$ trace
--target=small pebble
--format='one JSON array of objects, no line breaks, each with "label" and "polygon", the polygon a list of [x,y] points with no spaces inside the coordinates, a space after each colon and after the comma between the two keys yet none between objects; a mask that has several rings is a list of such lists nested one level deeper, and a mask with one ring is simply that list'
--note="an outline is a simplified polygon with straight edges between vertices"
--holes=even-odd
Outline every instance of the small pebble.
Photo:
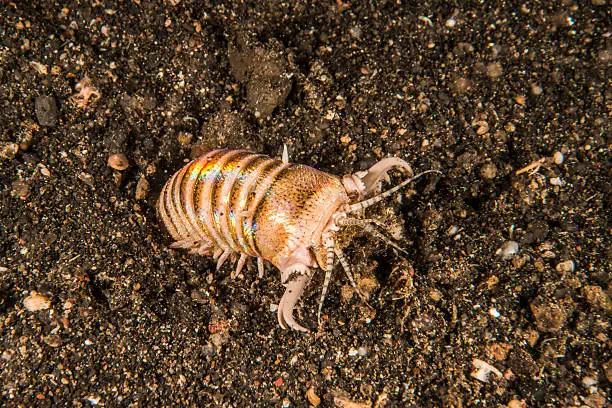
[{"label": "small pebble", "polygon": [[557,151],[556,153],[555,151],[553,158],[554,158],[554,162],[555,164],[560,165],[564,162],[564,156],[562,152]]},{"label": "small pebble", "polygon": [[486,134],[489,130],[489,126],[488,122],[481,120],[479,121],[477,121],[472,124],[473,126],[477,127],[476,132],[478,135],[482,135]]},{"label": "small pebble", "polygon": [[556,186],[562,186],[566,183],[559,177],[554,177],[549,180],[550,184]]},{"label": "small pebble", "polygon": [[510,408],[524,408],[527,406],[525,402],[520,400],[516,400],[516,399],[508,402],[507,407]]},{"label": "small pebble", "polygon": [[117,154],[112,154],[108,159],[108,165],[112,168],[119,171],[122,171],[127,169],[129,165],[129,162],[126,156],[122,153],[115,153]]},{"label": "small pebble", "polygon": [[588,376],[587,376],[582,379],[582,381],[583,385],[588,388],[597,384],[597,380],[595,378]]},{"label": "small pebble", "polygon": [[559,332],[566,323],[575,305],[570,301],[551,300],[542,296],[538,296],[530,302],[530,308],[535,320],[535,323],[539,331],[544,332]]},{"label": "small pebble", "polygon": [[92,175],[88,173],[84,172],[81,172],[79,175],[79,179],[89,186],[93,187],[94,183],[94,179]]},{"label": "small pebble", "polygon": [[50,346],[55,348],[61,346],[62,342],[60,336],[56,334],[50,334],[52,335],[44,336],[43,339],[44,343]]},{"label": "small pebble", "polygon": [[575,263],[571,260],[567,260],[556,265],[556,269],[558,272],[565,273],[570,273],[574,272],[575,268]]},{"label": "small pebble", "polygon": [[485,163],[480,170],[480,175],[484,178],[489,179],[493,179],[496,177],[497,173],[497,169],[495,165],[496,164],[490,163]]},{"label": "small pebble", "polygon": [[449,227],[449,229],[447,231],[447,235],[450,236],[454,236],[459,231],[459,227],[452,225],[454,226]]},{"label": "small pebble", "polygon": [[489,309],[489,313],[492,317],[496,318],[499,318],[501,315],[499,311],[495,308],[491,308]]},{"label": "small pebble", "polygon": [[34,291],[32,291],[30,295],[24,299],[23,304],[26,309],[31,312],[49,309],[50,305],[50,301],[44,296]]},{"label": "small pebble", "polygon": [[487,75],[491,78],[496,78],[500,77],[503,73],[502,66],[498,63],[491,63],[487,66],[486,71],[487,69]]},{"label": "small pebble", "polygon": [[35,111],[39,124],[43,126],[47,126],[52,127],[56,125],[58,118],[58,111],[56,102],[54,97],[50,96],[40,96],[35,99]]},{"label": "small pebble", "polygon": [[0,142],[0,160],[12,160],[15,156],[19,150],[19,146],[15,143],[7,142]]},{"label": "small pebble", "polygon": [[10,350],[4,350],[0,358],[1,358],[6,361],[9,361],[13,356],[14,352],[13,352]]},{"label": "small pebble", "polygon": [[350,36],[354,39],[360,39],[362,34],[362,31],[360,27],[354,26],[349,29],[349,32]]},{"label": "small pebble", "polygon": [[517,95],[514,99],[519,105],[524,106],[526,103],[526,97],[523,95]]},{"label": "small pebble", "polygon": [[429,294],[431,299],[436,302],[440,300],[442,297],[442,293],[439,291],[435,289],[432,289]]},{"label": "small pebble", "polygon": [[453,28],[456,24],[456,20],[452,18],[451,18],[447,20],[445,24],[447,28]]},{"label": "small pebble", "polygon": [[315,407],[319,406],[321,402],[321,398],[317,395],[315,390],[314,387],[310,387],[307,391],[306,394],[307,398],[311,405]]},{"label": "small pebble", "polygon": [[496,255],[502,259],[503,260],[508,260],[512,258],[514,254],[518,253],[519,249],[519,245],[518,242],[514,241],[507,241],[496,251]]},{"label": "small pebble", "polygon": [[487,363],[481,360],[477,359],[473,359],[472,363],[475,369],[470,375],[474,378],[482,382],[487,383],[490,375],[493,374],[499,378],[502,378],[502,373],[498,369]]},{"label": "small pebble", "polygon": [[538,96],[542,94],[543,90],[542,87],[536,84],[533,84],[531,87],[531,91],[534,96]]},{"label": "small pebble", "polygon": [[139,180],[136,187],[135,198],[138,200],[142,200],[146,198],[150,187],[149,183],[145,177],[144,176],[139,179]]},{"label": "small pebble", "polygon": [[29,194],[29,186],[25,181],[21,180],[18,180],[14,182],[13,181],[12,186],[11,195],[19,197],[21,200],[25,200],[28,198]]},{"label": "small pebble", "polygon": [[596,310],[602,310],[610,315],[612,312],[612,301],[608,295],[600,286],[596,285],[586,285],[583,290],[585,297],[590,306]]},{"label": "small pebble", "polygon": [[48,177],[52,174],[50,172],[49,170],[44,164],[40,164],[40,171],[43,176]]}]

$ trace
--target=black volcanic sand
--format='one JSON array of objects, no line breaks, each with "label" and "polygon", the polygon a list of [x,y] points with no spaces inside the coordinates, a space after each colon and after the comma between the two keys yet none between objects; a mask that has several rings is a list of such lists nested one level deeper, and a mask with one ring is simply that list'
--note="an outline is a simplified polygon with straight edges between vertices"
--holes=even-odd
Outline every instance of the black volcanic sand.
[{"label": "black volcanic sand", "polygon": [[[612,43],[611,10],[609,0],[543,2],[448,2],[384,1],[362,7],[358,1],[288,2],[213,5],[205,2],[128,0],[116,2],[1,2],[0,23],[0,406],[153,406],[524,407],[608,406],[612,369],[610,345],[611,290],[610,157]],[[439,169],[445,176],[429,175],[367,213],[380,218],[407,253],[402,254],[356,229],[347,230],[342,243],[367,303],[355,294],[341,269],[337,267],[317,332],[316,311],[323,277],[318,273],[296,311],[297,319],[315,330],[309,335],[280,329],[274,309],[283,291],[278,271],[268,264],[263,280],[252,270],[231,281],[229,265],[216,272],[213,260],[167,249],[171,241],[156,220],[155,203],[163,182],[187,160],[216,147],[244,148],[278,157],[286,142],[292,160],[338,175],[364,170],[383,157],[398,156],[418,170]],[[123,153],[130,164],[124,171],[110,168],[108,158]]]}]

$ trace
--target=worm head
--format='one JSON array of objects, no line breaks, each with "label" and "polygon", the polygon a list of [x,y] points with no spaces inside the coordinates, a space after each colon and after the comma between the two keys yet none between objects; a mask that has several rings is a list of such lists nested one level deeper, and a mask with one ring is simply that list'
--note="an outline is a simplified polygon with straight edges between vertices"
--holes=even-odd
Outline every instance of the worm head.
[{"label": "worm head", "polygon": [[382,160],[373,165],[370,169],[349,175],[345,175],[342,180],[345,189],[350,196],[356,197],[358,201],[379,193],[381,186],[381,180],[389,181],[388,171],[395,168],[410,176],[414,173],[409,164],[400,158],[390,157]]}]

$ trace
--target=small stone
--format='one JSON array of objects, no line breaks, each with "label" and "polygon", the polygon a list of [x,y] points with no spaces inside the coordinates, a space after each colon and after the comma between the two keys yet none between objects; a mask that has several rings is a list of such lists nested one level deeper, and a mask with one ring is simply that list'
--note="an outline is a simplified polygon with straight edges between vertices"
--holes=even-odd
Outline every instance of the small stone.
[{"label": "small stone", "polygon": [[587,301],[591,307],[596,309],[605,311],[607,313],[612,313],[612,301],[606,293],[600,286],[594,285],[589,285],[584,287],[583,291]]},{"label": "small stone", "polygon": [[107,164],[112,168],[119,171],[122,171],[127,169],[129,165],[129,162],[126,156],[122,153],[117,153],[110,156],[109,156]]},{"label": "small stone", "polygon": [[531,376],[535,375],[539,372],[540,368],[536,362],[531,354],[526,350],[522,348],[513,348],[508,355],[507,366],[515,375],[520,376]]},{"label": "small stone", "polygon": [[560,262],[560,263],[556,265],[556,270],[561,273],[573,273],[575,269],[575,265],[573,261],[572,260],[568,260],[566,261]]},{"label": "small stone", "polygon": [[472,89],[473,85],[473,82],[466,78],[460,77],[459,77],[454,80],[453,85],[455,91],[460,94],[465,93]]},{"label": "small stone", "polygon": [[222,347],[229,339],[229,335],[228,337],[227,333],[222,332],[218,332],[220,333],[215,333],[210,335],[210,340],[213,345],[218,349]]},{"label": "small stone", "polygon": [[490,163],[485,163],[480,170],[480,175],[484,178],[489,179],[493,179],[496,177],[497,173],[497,169],[495,165],[496,164]]},{"label": "small stone", "polygon": [[101,398],[98,396],[94,394],[91,394],[86,397],[85,398],[86,402],[87,400],[91,405],[96,406],[101,402]]},{"label": "small stone", "polygon": [[28,311],[32,312],[49,309],[50,305],[50,301],[44,296],[32,290],[31,295],[25,298],[23,302],[24,306]]},{"label": "small stone", "polygon": [[361,401],[353,400],[348,397],[344,391],[336,390],[332,392],[334,405],[335,407],[344,408],[371,408],[372,404],[371,401]]},{"label": "small stone", "polygon": [[489,123],[483,120],[479,120],[481,121],[476,121],[472,123],[472,126],[476,127],[476,133],[479,135],[483,135],[489,132]]},{"label": "small stone", "polygon": [[442,297],[442,293],[439,291],[435,289],[431,289],[429,294],[431,299],[436,302],[438,302]]},{"label": "small stone", "polygon": [[561,186],[565,185],[565,182],[559,177],[554,177],[549,180],[550,184],[554,186]]},{"label": "small stone", "polygon": [[43,176],[48,177],[51,175],[50,171],[44,164],[40,164],[40,171]]},{"label": "small stone", "polygon": [[530,307],[534,317],[536,325],[540,331],[549,332],[558,332],[565,324],[573,309],[571,299],[565,300],[550,300],[540,296],[539,296],[530,303]]},{"label": "small stone", "polygon": [[26,200],[28,197],[30,192],[28,183],[22,180],[18,180],[12,183],[12,185],[11,196],[15,196],[20,198],[22,200]]},{"label": "small stone", "polygon": [[352,38],[357,40],[361,38],[362,32],[361,28],[357,26],[354,26],[349,29],[349,33]]},{"label": "small stone", "polygon": [[525,334],[525,339],[531,347],[534,347],[540,337],[539,333],[535,330],[527,330]]},{"label": "small stone", "polygon": [[14,353],[12,350],[4,350],[0,358],[1,358],[6,361],[8,361],[13,357]]},{"label": "small stone", "polygon": [[56,125],[58,118],[58,111],[56,102],[54,97],[50,96],[40,96],[35,99],[35,110],[38,121],[40,125],[52,127]]},{"label": "small stone", "polygon": [[473,359],[472,363],[475,369],[470,375],[471,377],[476,379],[482,382],[487,383],[491,374],[495,374],[500,380],[502,377],[502,373],[498,369],[487,363],[481,360],[477,359]]},{"label": "small stone", "polygon": [[44,337],[43,340],[46,344],[50,346],[55,348],[58,347],[62,344],[60,336],[56,334],[52,334]]},{"label": "small stone", "polygon": [[19,147],[16,143],[6,142],[0,142],[0,160],[12,160],[15,156],[19,149]]},{"label": "small stone", "polygon": [[307,390],[306,395],[308,400],[311,405],[315,407],[319,406],[321,402],[321,398],[317,395],[315,390],[312,386]]},{"label": "small stone", "polygon": [[585,376],[582,380],[582,384],[587,388],[591,387],[597,384],[597,379],[594,378],[589,376]]},{"label": "small stone", "polygon": [[503,73],[502,69],[501,64],[497,63],[490,63],[489,65],[488,63],[486,70],[489,77],[494,79],[500,77]]},{"label": "small stone", "polygon": [[555,164],[560,165],[564,162],[564,156],[562,152],[558,151],[556,152],[555,152],[553,157],[554,161]]},{"label": "small stone", "polygon": [[538,96],[542,94],[543,90],[542,87],[536,84],[532,84],[531,88],[531,92],[534,96]]},{"label": "small stone", "polygon": [[94,183],[94,179],[92,175],[88,173],[84,172],[81,172],[78,177],[82,181],[86,184],[92,187],[93,187]]},{"label": "small stone", "polygon": [[519,246],[518,242],[514,241],[507,241],[496,251],[496,255],[502,259],[503,260],[508,260],[512,258],[519,250]]},{"label": "small stone", "polygon": [[605,397],[599,394],[591,394],[591,395],[584,399],[584,403],[587,407],[592,408],[603,408],[607,406],[607,401]]},{"label": "small stone", "polygon": [[493,343],[489,348],[489,350],[495,360],[499,361],[503,361],[507,358],[508,352],[512,349],[512,345],[511,345],[507,343]]},{"label": "small stone", "polygon": [[144,176],[139,179],[136,188],[135,196],[136,200],[143,200],[147,197],[149,190],[150,186],[149,183],[145,177]]},{"label": "small stone", "polygon": [[510,401],[509,401],[507,405],[508,408],[523,408],[527,407],[527,405],[524,401],[515,399]]},{"label": "small stone", "polygon": [[344,303],[348,302],[353,296],[355,294],[355,290],[352,286],[347,284],[348,285],[343,285],[340,289],[341,301]]},{"label": "small stone", "polygon": [[453,18],[451,18],[447,20],[445,24],[447,28],[453,28],[456,24],[456,20]]}]

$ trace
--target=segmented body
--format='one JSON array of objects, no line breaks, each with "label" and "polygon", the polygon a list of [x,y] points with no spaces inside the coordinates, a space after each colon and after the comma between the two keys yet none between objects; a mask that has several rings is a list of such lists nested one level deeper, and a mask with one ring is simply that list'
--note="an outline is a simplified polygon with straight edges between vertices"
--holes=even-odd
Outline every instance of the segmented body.
[{"label": "segmented body", "polygon": [[339,206],[348,203],[349,199],[342,185],[340,178],[307,166],[288,163],[263,155],[237,150],[217,150],[208,153],[189,163],[171,177],[163,188],[158,204],[159,217],[179,247],[187,248],[199,253],[231,256],[232,253],[262,258],[282,269],[294,251],[302,246],[310,247],[313,240],[317,240],[316,234],[321,234],[324,224]]}]

